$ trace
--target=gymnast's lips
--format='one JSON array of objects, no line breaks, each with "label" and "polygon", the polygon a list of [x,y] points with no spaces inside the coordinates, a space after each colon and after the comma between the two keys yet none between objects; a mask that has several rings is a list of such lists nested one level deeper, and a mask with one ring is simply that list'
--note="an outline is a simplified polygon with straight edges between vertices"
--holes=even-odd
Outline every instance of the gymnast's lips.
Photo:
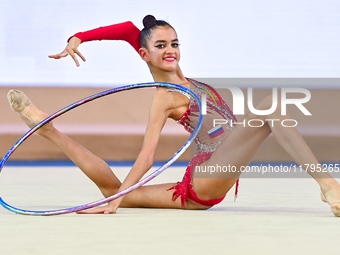
[{"label": "gymnast's lips", "polygon": [[162,59],[168,62],[172,62],[176,60],[176,57],[174,56],[169,56]]}]

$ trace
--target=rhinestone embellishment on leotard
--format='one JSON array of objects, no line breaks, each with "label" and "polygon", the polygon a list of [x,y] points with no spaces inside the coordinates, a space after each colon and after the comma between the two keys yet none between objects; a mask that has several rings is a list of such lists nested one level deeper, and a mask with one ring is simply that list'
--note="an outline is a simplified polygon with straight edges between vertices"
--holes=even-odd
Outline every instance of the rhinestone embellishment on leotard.
[{"label": "rhinestone embellishment on leotard", "polygon": [[188,98],[188,99],[192,99],[191,98],[190,94],[189,94],[184,91],[174,88],[167,88],[166,90],[170,92],[177,92],[182,94]]}]

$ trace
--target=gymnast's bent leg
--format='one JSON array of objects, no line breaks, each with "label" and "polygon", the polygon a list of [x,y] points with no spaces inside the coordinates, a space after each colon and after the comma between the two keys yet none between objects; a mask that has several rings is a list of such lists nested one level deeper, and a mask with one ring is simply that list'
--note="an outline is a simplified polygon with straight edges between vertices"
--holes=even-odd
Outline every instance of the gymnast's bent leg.
[{"label": "gymnast's bent leg", "polygon": [[[284,127],[279,124],[283,118],[280,113],[280,109],[276,109],[278,110],[269,116],[258,116],[251,113],[247,114],[244,119],[246,123],[252,119],[262,119],[266,124],[261,127],[252,127],[240,125],[236,125],[233,129],[222,142],[209,160],[202,164],[207,166],[219,164],[221,166],[230,164],[238,169],[242,166],[247,166],[255,155],[260,146],[270,133],[273,133],[274,137],[278,143],[293,159],[298,164],[304,166],[304,164],[320,164],[304,140],[295,127]],[[228,173],[228,176],[220,176],[216,175],[216,178],[194,178],[193,183],[194,189],[200,199],[212,199],[219,198],[225,195],[234,184],[240,175],[240,170],[236,173]],[[336,216],[340,216],[340,185],[329,173],[321,172],[315,172],[305,169],[307,173],[311,175],[318,183],[325,200],[330,204],[333,212]],[[263,100],[256,108],[260,110],[270,109],[273,99],[269,96]],[[265,119],[279,119],[274,125]]]}]

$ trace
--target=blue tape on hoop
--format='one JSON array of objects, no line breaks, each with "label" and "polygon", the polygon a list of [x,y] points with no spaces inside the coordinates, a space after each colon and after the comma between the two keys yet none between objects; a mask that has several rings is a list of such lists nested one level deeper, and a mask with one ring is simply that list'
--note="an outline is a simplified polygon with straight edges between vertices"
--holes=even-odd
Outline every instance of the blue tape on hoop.
[{"label": "blue tape on hoop", "polygon": [[168,83],[146,83],[134,84],[115,88],[95,94],[72,104],[64,108],[53,114],[35,126],[17,141],[0,162],[0,173],[9,158],[13,153],[25,140],[48,122],[69,111],[79,106],[104,96],[123,91],[147,87],[157,87],[176,88],[189,94],[196,100],[199,107],[200,113],[199,119],[197,125],[188,140],[180,150],[168,161],[162,166],[146,177],[141,180],[137,183],[109,197],[97,201],[74,207],[64,209],[47,211],[33,211],[16,208],[8,204],[0,197],[0,204],[5,208],[15,213],[26,215],[40,215],[44,216],[64,214],[79,211],[98,206],[120,197],[138,188],[151,180],[161,173],[178,159],[190,145],[197,135],[202,125],[203,121],[202,109],[201,102],[197,95],[190,90],[182,86]]}]

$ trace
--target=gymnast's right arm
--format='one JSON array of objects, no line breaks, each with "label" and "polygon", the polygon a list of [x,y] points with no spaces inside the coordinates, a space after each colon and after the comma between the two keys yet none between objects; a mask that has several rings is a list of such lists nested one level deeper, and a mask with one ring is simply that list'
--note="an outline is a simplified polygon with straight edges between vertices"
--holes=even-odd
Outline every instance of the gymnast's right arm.
[{"label": "gymnast's right arm", "polygon": [[79,63],[75,54],[77,54],[84,62],[86,58],[79,52],[78,47],[81,43],[89,41],[98,40],[123,40],[127,42],[138,52],[140,47],[139,38],[140,31],[131,21],[126,22],[98,28],[91,30],[77,33],[70,38],[69,37],[68,44],[64,51],[59,54],[52,55],[48,56],[51,58],[58,59],[71,55],[77,66],[79,66]]}]

